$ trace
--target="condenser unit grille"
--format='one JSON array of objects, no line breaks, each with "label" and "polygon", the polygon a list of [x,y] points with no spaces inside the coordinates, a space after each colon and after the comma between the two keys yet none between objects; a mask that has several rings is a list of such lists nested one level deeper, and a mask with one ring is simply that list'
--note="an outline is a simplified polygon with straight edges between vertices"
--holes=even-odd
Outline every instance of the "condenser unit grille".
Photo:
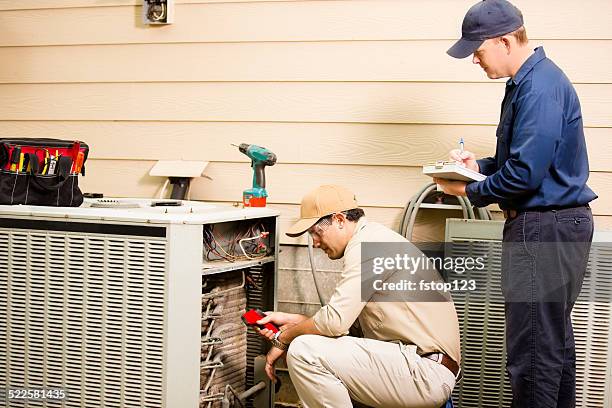
[{"label": "condenser unit grille", "polygon": [[612,247],[607,243],[593,243],[591,250],[587,272],[580,295],[572,312],[572,318],[576,347],[577,403],[577,407],[603,407],[612,408],[608,406],[606,392],[607,383],[612,379],[607,376],[612,365],[610,345],[612,334],[610,327],[612,320]]},{"label": "condenser unit grille", "polygon": [[452,280],[475,280],[478,290],[472,292],[464,291],[453,292],[453,298],[461,327],[461,339],[463,378],[459,386],[455,388],[454,397],[457,406],[468,408],[481,408],[511,406],[511,391],[508,377],[504,375],[506,361],[504,328],[504,302],[501,290],[500,277],[496,274],[491,275],[491,271],[501,271],[501,242],[474,242],[457,240],[452,243],[451,250],[447,256],[476,258],[481,257],[487,261],[487,267],[482,270],[472,269],[461,274],[455,273],[448,274]]},{"label": "condenser unit grille", "polygon": [[[452,244],[446,256],[486,256],[485,274],[473,270],[460,275],[449,274],[452,279],[476,279],[478,290],[474,292],[452,292],[460,321],[464,377],[454,391],[454,402],[461,407],[487,408],[492,407],[511,407],[511,392],[505,366],[504,307],[501,289],[501,243],[503,222],[453,220],[447,221],[446,240]],[[588,266],[582,289],[572,312],[572,318],[576,348],[576,406],[583,408],[610,408],[610,368],[612,364],[612,247],[610,243],[594,242],[590,254]]]},{"label": "condenser unit grille", "polygon": [[[0,273],[0,379],[0,388],[63,388],[68,390],[68,399],[60,405],[67,407],[163,407],[164,385],[164,348],[167,294],[166,257],[167,245],[165,239],[134,236],[115,236],[69,232],[0,229],[0,269],[7,272]],[[23,407],[25,402],[19,401],[8,406]],[[29,406],[42,406],[42,403],[28,402]]]},{"label": "condenser unit grille", "polygon": [[[8,301],[8,274],[4,271],[8,271],[9,261],[9,233],[0,230],[0,288],[3,290],[0,290],[0,339],[8,339],[7,323],[8,309],[7,311]],[[6,386],[8,381],[8,341],[4,341],[0,340],[0,386]]]},{"label": "condenser unit grille", "polygon": [[[249,291],[247,291],[247,309],[251,308],[263,310],[269,309],[270,303],[269,299],[267,298],[268,294],[262,288],[269,288],[271,284],[267,280],[264,267],[252,267],[250,271],[250,276],[252,280],[252,284]],[[247,348],[246,352],[247,358],[247,364],[246,387],[248,388],[255,385],[254,370],[255,372],[254,363],[256,357],[266,352],[265,345],[260,336],[251,329],[247,333]],[[250,408],[254,405],[249,401],[246,406]]]}]

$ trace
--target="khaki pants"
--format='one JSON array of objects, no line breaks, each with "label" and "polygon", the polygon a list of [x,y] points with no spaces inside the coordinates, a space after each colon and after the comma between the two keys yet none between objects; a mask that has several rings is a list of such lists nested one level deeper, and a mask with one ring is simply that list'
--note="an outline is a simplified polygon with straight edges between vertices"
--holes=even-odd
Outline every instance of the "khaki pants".
[{"label": "khaki pants", "polygon": [[289,347],[287,358],[289,373],[300,398],[305,407],[310,408],[316,407],[335,408],[352,406],[351,399],[372,407],[408,407],[439,408],[448,400],[455,384],[455,377],[447,368],[429,359],[420,357],[416,352],[416,346],[346,336],[337,338],[314,335],[304,335],[296,338]]}]

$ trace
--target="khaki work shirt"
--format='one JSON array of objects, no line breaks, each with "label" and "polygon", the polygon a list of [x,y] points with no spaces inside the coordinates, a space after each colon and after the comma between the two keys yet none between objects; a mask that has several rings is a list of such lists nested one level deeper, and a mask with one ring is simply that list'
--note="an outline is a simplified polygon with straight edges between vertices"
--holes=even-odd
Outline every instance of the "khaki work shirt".
[{"label": "khaki work shirt", "polygon": [[364,337],[384,341],[399,341],[405,344],[417,345],[419,353],[443,352],[460,364],[461,358],[458,317],[452,300],[447,302],[390,302],[362,301],[361,296],[361,242],[407,242],[406,238],[378,223],[370,222],[363,216],[358,222],[354,235],[347,245],[344,255],[344,266],[340,280],[328,304],[320,309],[312,318],[316,327],[324,336],[335,337],[346,335],[357,318]]}]

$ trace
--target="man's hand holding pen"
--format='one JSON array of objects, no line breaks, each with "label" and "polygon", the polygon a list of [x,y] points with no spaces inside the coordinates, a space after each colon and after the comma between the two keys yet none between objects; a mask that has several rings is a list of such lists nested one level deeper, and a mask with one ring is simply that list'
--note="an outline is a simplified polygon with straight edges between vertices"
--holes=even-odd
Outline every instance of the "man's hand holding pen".
[{"label": "man's hand holding pen", "polygon": [[474,153],[460,149],[455,149],[450,151],[450,161],[454,161],[463,166],[469,169],[474,171],[479,172],[479,166],[476,160],[476,157]]}]

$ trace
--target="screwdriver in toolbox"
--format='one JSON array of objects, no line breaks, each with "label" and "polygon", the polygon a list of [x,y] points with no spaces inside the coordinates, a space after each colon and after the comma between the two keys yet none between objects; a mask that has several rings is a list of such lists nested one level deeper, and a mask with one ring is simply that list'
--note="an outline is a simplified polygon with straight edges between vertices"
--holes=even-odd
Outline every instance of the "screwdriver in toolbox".
[{"label": "screwdriver in toolbox", "polygon": [[58,150],[56,148],[55,152],[55,156],[51,155],[50,159],[49,166],[47,173],[47,175],[55,175],[55,172],[60,155]]},{"label": "screwdriver in toolbox", "polygon": [[80,152],[80,142],[78,141],[74,141],[73,144],[71,153],[72,165],[71,173],[73,173],[77,172],[76,166],[79,152]]},{"label": "screwdriver in toolbox", "polygon": [[46,174],[49,175],[54,175],[57,163],[57,157],[52,155],[51,154],[49,161],[49,165]]},{"label": "screwdriver in toolbox", "polygon": [[50,155],[48,149],[44,148],[46,149],[43,149],[44,153],[44,166],[42,172],[40,173],[44,175],[47,174],[47,173],[50,161]]},{"label": "screwdriver in toolbox", "polygon": [[83,152],[79,152],[77,156],[74,172],[77,174],[80,173],[84,162],[84,154]]},{"label": "screwdriver in toolbox", "polygon": [[19,164],[21,152],[21,148],[19,146],[15,146],[17,147],[14,147],[11,155],[10,164],[10,171],[18,171],[17,167]]}]

